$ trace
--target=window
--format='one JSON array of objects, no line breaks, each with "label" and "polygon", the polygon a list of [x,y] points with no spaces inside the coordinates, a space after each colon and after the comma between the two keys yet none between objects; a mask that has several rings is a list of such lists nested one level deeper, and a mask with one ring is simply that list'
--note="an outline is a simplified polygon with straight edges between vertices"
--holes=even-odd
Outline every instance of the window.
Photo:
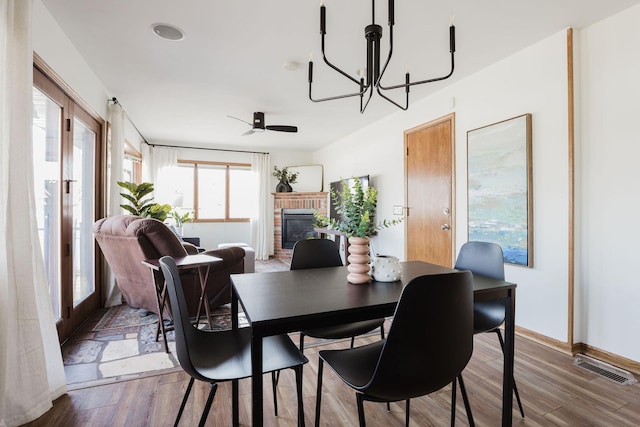
[{"label": "window", "polygon": [[174,179],[175,187],[175,197],[172,205],[180,212],[194,211],[196,221],[221,221],[238,222],[249,221],[256,209],[254,194],[254,179],[250,164],[189,161],[181,160]]},{"label": "window", "polygon": [[142,166],[142,157],[141,153],[136,150],[129,142],[125,141],[125,150],[123,164],[123,180],[125,181],[132,182],[137,184],[141,184]]}]

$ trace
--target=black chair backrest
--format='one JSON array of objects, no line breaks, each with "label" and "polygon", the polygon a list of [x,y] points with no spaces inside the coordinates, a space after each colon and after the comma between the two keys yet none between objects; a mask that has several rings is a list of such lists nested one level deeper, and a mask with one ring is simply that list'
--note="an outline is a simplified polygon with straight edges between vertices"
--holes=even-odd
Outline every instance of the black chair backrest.
[{"label": "black chair backrest", "polygon": [[404,288],[397,306],[389,332],[372,378],[363,393],[386,400],[403,400],[428,394],[441,388],[454,380],[464,368],[470,359],[473,349],[473,275],[468,271],[445,274],[420,276],[412,280]]},{"label": "black chair backrest", "polygon": [[165,256],[159,259],[160,266],[166,282],[174,323],[174,330],[177,356],[181,366],[190,376],[205,381],[209,381],[208,379],[201,376],[193,366],[191,356],[190,345],[194,345],[198,339],[198,335],[206,333],[195,328],[192,324],[189,317],[186,300],[177,267],[173,257]]},{"label": "black chair backrest", "polygon": [[461,248],[456,261],[455,268],[459,270],[469,270],[476,274],[481,275],[505,281],[504,264],[504,260],[502,248],[498,245],[494,243],[477,241],[472,241],[464,244]]},{"label": "black chair backrest", "polygon": [[343,265],[338,246],[334,241],[326,239],[308,239],[296,242],[293,248],[293,252],[290,269],[292,270],[316,268],[335,267]]}]

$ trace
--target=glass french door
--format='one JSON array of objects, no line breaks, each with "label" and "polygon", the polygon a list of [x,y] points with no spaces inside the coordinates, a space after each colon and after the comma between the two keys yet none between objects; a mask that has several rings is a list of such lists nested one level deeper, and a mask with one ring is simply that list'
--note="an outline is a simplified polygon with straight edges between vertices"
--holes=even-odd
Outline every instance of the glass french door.
[{"label": "glass french door", "polygon": [[100,298],[96,277],[96,254],[92,228],[96,215],[96,196],[99,146],[101,127],[97,121],[83,110],[57,86],[34,67],[33,108],[33,144],[34,184],[40,242],[49,286],[51,302],[60,340],[64,341],[99,306]]}]

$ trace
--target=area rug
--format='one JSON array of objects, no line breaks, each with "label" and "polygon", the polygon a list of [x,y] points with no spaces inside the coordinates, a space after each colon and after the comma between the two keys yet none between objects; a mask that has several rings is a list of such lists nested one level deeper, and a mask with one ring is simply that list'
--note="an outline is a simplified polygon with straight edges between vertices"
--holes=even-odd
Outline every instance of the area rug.
[{"label": "area rug", "polygon": [[104,330],[140,326],[156,323],[157,321],[157,315],[144,309],[136,308],[131,307],[125,304],[121,304],[110,308],[108,310],[98,322],[92,330],[96,332]]}]

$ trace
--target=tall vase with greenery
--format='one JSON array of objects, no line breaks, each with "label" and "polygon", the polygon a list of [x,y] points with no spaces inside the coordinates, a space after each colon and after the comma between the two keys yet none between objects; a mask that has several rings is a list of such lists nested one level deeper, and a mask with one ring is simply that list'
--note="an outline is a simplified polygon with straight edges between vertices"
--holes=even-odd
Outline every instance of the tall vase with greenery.
[{"label": "tall vase with greenery", "polygon": [[146,197],[154,191],[154,185],[148,182],[144,182],[140,184],[136,184],[132,182],[118,181],[117,184],[128,192],[119,193],[130,204],[121,204],[120,206],[132,214],[140,217],[157,219],[164,222],[171,210],[171,205],[165,204],[153,203],[153,197]]},{"label": "tall vase with greenery", "polygon": [[349,274],[347,278],[350,283],[357,284],[368,283],[370,279],[369,272],[370,268],[369,243],[370,237],[377,231],[400,223],[402,219],[384,220],[376,223],[375,219],[377,204],[378,191],[371,185],[365,191],[359,179],[353,178],[354,185],[351,189],[346,181],[342,180],[343,188],[341,192],[331,192],[331,197],[336,207],[339,218],[330,218],[316,212],[315,217],[316,224],[323,224],[330,228],[343,232],[349,240]]},{"label": "tall vase with greenery", "polygon": [[276,166],[274,166],[274,170],[272,174],[275,177],[279,180],[279,182],[276,187],[276,192],[291,192],[292,188],[290,184],[296,183],[299,173],[289,171],[288,167],[284,167],[280,169]]}]

